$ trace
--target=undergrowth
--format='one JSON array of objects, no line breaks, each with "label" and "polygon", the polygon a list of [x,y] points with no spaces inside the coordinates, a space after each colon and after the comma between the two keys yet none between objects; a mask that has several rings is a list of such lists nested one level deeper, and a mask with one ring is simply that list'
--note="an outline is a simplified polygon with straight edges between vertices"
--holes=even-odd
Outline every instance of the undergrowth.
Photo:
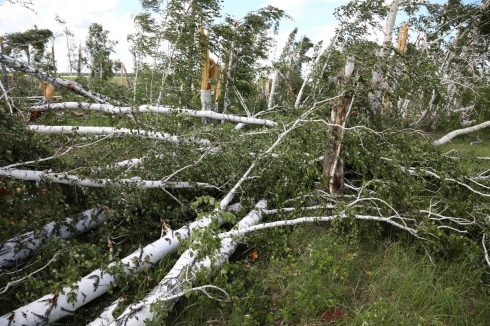
[{"label": "undergrowth", "polygon": [[299,225],[287,236],[285,241],[278,241],[274,256],[268,253],[271,249],[270,245],[260,245],[261,241],[252,241],[250,249],[237,254],[238,261],[223,268],[211,283],[227,291],[231,298],[229,302],[221,302],[209,298],[202,294],[191,295],[177,306],[167,319],[167,325],[324,325],[332,322],[338,325],[486,325],[490,317],[488,302],[490,294],[487,282],[489,278],[488,267],[473,257],[463,255],[449,259],[431,257],[418,245],[387,240],[374,243],[346,241],[333,230],[327,229],[325,224]]}]

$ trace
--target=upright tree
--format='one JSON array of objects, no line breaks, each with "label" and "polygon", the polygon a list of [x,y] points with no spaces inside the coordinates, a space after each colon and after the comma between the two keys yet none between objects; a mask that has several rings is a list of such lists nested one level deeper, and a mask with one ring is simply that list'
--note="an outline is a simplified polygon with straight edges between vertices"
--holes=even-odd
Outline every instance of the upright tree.
[{"label": "upright tree", "polygon": [[92,23],[89,28],[87,40],[86,39],[84,50],[86,54],[86,63],[90,71],[90,79],[98,78],[104,80],[112,78],[114,71],[113,62],[110,58],[110,54],[114,51],[114,47],[118,42],[109,39],[109,31],[103,29],[103,26],[97,23]]},{"label": "upright tree", "polygon": [[24,55],[28,64],[38,65],[42,60],[46,53],[46,45],[54,35],[49,29],[39,29],[36,25],[34,27],[24,32],[20,32],[10,33],[5,35],[5,51],[7,55]]}]

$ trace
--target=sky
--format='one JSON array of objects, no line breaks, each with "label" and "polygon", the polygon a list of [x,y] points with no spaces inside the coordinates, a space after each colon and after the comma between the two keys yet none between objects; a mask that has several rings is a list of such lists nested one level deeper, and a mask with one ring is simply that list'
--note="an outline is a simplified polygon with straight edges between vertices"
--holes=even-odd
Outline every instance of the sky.
[{"label": "sky", "polygon": [[[133,15],[141,12],[140,0],[32,0],[35,13],[18,5],[13,5],[4,0],[0,0],[0,36],[6,33],[21,32],[31,28],[35,25],[40,29],[50,29],[57,36],[54,44],[58,71],[68,71],[68,60],[66,46],[66,38],[61,34],[65,27],[56,22],[54,18],[56,14],[62,19],[66,21],[66,27],[74,33],[73,44],[85,43],[89,25],[94,22],[101,24],[103,28],[110,31],[109,38],[118,41],[115,51],[111,56],[112,59],[118,59],[125,63],[128,71],[132,71],[132,57],[127,40],[127,35],[133,32]],[[222,4],[222,13],[226,13],[238,19],[251,12],[267,5],[272,5],[284,10],[292,17],[293,21],[283,21],[280,26],[279,34],[277,38],[277,55],[292,30],[297,27],[299,36],[306,35],[315,43],[322,40],[324,45],[328,44],[334,33],[336,25],[333,15],[334,9],[349,1],[343,0],[224,0]],[[434,2],[446,2],[440,0]]]}]

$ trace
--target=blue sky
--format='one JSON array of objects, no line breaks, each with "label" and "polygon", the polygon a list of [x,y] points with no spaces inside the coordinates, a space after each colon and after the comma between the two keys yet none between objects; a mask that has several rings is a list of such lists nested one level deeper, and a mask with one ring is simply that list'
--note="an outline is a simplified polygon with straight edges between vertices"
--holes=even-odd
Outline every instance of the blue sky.
[{"label": "blue sky", "polygon": [[[73,43],[84,43],[89,25],[93,22],[97,22],[110,31],[110,38],[119,42],[112,57],[114,59],[121,59],[131,71],[132,61],[126,36],[133,31],[132,14],[141,12],[140,0],[32,0],[37,15],[19,6],[8,3],[4,0],[0,0],[0,34],[27,30],[35,25],[39,28],[48,28],[56,34],[61,34],[64,27],[54,21],[55,14],[66,20],[68,29],[74,33]],[[306,35],[315,42],[323,40],[325,46],[333,35],[336,25],[333,14],[335,8],[347,2],[347,0],[223,0],[223,12],[240,19],[250,11],[256,10],[266,5],[272,5],[287,11],[294,21],[282,21],[277,40],[279,51],[287,36],[295,27],[299,28],[299,35]],[[58,71],[67,71],[68,63],[65,37],[57,36],[55,43]],[[444,3],[444,0],[432,1]],[[475,2],[467,0],[463,2]]]}]

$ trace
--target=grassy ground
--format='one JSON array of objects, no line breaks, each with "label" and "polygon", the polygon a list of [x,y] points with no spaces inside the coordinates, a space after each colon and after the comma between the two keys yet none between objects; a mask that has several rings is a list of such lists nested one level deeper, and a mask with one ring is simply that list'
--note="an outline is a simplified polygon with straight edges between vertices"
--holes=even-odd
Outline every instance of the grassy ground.
[{"label": "grassy ground", "polygon": [[[473,154],[478,157],[486,157],[490,158],[490,135],[482,134],[475,133],[456,137],[452,139],[451,142],[443,146],[442,147],[443,151],[447,152],[451,150],[464,152]],[[437,134],[437,136],[444,136],[441,134]]]},{"label": "grassy ground", "polygon": [[[268,231],[254,235],[238,254],[233,257],[235,261],[223,268],[211,282],[227,291],[232,299],[228,302],[220,302],[198,293],[185,299],[172,311],[167,319],[167,325],[324,325],[328,324],[345,325],[488,325],[490,320],[490,309],[488,305],[490,297],[490,269],[482,262],[481,257],[463,255],[456,257],[436,257],[427,253],[421,245],[408,238],[401,241],[391,240],[377,241],[347,240],[324,224],[312,224],[282,230]],[[459,137],[440,149],[450,157],[462,156],[469,152],[476,157],[490,157],[490,137],[470,135],[465,137]],[[483,160],[463,161],[476,171],[490,166],[490,161]],[[470,145],[480,139],[479,143]]]},{"label": "grassy ground", "polygon": [[322,325],[333,323],[340,325],[488,325],[490,316],[488,288],[483,283],[488,276],[488,268],[477,263],[470,257],[456,257],[450,260],[433,258],[409,245],[388,241],[367,246],[360,243],[350,244],[336,236],[323,225],[301,225],[292,231],[285,244],[283,253],[276,252],[273,257],[265,247],[254,247],[259,258],[254,261],[249,253],[223,269],[213,283],[228,291],[232,299],[230,303],[222,303],[202,295],[193,296],[175,310],[167,321],[169,325]]}]

